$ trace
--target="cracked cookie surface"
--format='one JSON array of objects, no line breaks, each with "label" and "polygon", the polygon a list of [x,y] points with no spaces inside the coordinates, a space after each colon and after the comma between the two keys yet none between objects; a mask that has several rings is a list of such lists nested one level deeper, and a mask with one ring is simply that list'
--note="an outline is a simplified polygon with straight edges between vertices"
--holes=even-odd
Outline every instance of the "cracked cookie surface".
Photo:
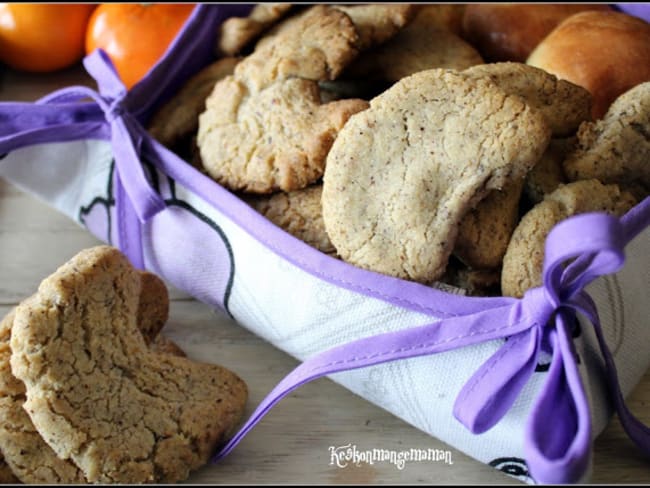
[{"label": "cracked cookie surface", "polygon": [[239,421],[247,396],[246,386],[234,373],[217,365],[194,362],[185,358],[150,352],[136,324],[140,291],[139,274],[118,250],[107,246],[99,246],[81,252],[42,282],[36,294],[17,307],[10,342],[12,352],[10,362],[13,374],[25,384],[27,397],[24,407],[41,436],[61,459],[70,459],[79,468],[89,482],[171,482],[185,479],[191,471],[206,463],[216,446],[224,441]]},{"label": "cracked cookie surface", "polygon": [[212,178],[232,190],[240,190],[253,193],[269,193],[280,190],[291,191],[304,188],[322,177],[327,154],[338,132],[352,114],[367,108],[367,102],[357,99],[338,100],[324,104],[320,103],[320,92],[316,81],[297,78],[279,81],[258,92],[250,91],[246,85],[232,75],[218,83],[207,102],[207,110],[200,117],[198,140],[203,165]]},{"label": "cracked cookie surface", "polygon": [[[3,482],[16,482],[48,484],[55,483],[85,483],[86,479],[76,465],[69,460],[63,460],[48,446],[37,431],[23,407],[26,398],[24,384],[12,374],[10,366],[11,349],[9,344],[15,313],[15,308],[0,322],[0,448],[6,468],[14,478]],[[168,317],[168,295],[164,283],[154,274],[147,272],[140,272],[141,291],[138,309],[138,328],[151,349],[156,352],[184,356],[184,352],[170,339],[159,333]]]},{"label": "cracked cookie surface", "polygon": [[293,4],[281,3],[256,4],[247,17],[231,17],[225,20],[219,28],[217,36],[216,49],[217,55],[233,56],[237,55],[264,32],[281,19],[291,10]]},{"label": "cracked cookie surface", "polygon": [[338,131],[350,115],[366,108],[368,103],[359,99],[339,100],[321,105],[319,81],[333,80],[343,67],[356,56],[358,36],[350,17],[336,9],[319,4],[281,23],[259,41],[254,51],[237,65],[233,74],[218,82],[206,102],[206,110],[200,115],[197,142],[204,169],[215,180],[231,190],[258,193],[299,190],[318,180],[322,175],[326,155]]},{"label": "cracked cookie surface", "polygon": [[466,69],[465,73],[472,76],[488,76],[502,89],[510,94],[521,96],[532,107],[542,112],[550,126],[554,137],[564,137],[575,133],[582,122],[591,119],[591,95],[586,89],[570,82],[562,80],[543,70],[523,63],[509,62],[502,62],[477,65]]},{"label": "cracked cookie surface", "polygon": [[259,212],[284,230],[315,248],[327,254],[334,254],[335,250],[325,230],[322,215],[321,197],[322,193],[322,184],[317,184],[298,191],[286,193],[277,193],[269,197],[262,196],[248,199],[248,203]]},{"label": "cracked cookie surface", "polygon": [[604,185],[596,179],[575,182],[563,185],[548,195],[523,216],[513,234],[504,257],[501,279],[502,292],[504,296],[522,297],[528,289],[542,284],[544,249],[546,238],[555,224],[573,215],[590,212],[603,211],[620,217],[637,202],[631,194],[621,191],[616,184]]},{"label": "cracked cookie surface", "polygon": [[577,148],[569,153],[563,163],[564,172],[571,181],[583,179],[596,178],[605,183],[617,183],[623,185],[642,186],[640,197],[650,194],[650,81],[636,86],[616,99],[602,119],[581,125],[579,130]]},{"label": "cracked cookie surface", "polygon": [[501,188],[509,182],[523,177],[545,149],[550,138],[550,129],[540,113],[530,108],[518,97],[509,96],[489,80],[472,78],[452,70],[435,69],[420,72],[403,79],[370,102],[370,108],[351,117],[337,138],[327,158],[322,200],[326,231],[342,259],[363,268],[398,277],[426,283],[436,280],[442,275],[456,238],[459,223],[465,213],[491,190]]}]

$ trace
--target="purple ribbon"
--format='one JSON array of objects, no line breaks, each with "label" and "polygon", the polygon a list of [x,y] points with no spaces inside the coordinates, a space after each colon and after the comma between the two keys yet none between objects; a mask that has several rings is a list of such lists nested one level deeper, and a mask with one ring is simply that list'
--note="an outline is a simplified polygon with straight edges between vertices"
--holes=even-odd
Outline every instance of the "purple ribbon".
[{"label": "purple ribbon", "polygon": [[[583,288],[599,276],[619,271],[624,262],[623,247],[648,224],[648,219],[633,213],[621,220],[603,213],[577,215],[557,225],[547,239],[542,287],[529,290],[522,299],[512,299],[505,305],[462,316],[442,319],[424,326],[368,337],[327,350],[303,362],[279,383],[261,403],[243,426],[213,459],[214,463],[228,454],[265,414],[287,394],[309,381],[326,375],[401,359],[437,353],[500,338],[508,338],[498,351],[481,366],[462,388],[455,401],[454,416],[473,433],[485,432],[497,423],[509,409],[533,373],[542,350],[553,354],[547,378],[532,408],[525,432],[525,457],[532,477],[539,483],[565,483],[578,481],[584,474],[589,463],[591,435],[589,406],[578,371],[570,330],[576,312],[582,313],[594,326],[607,369],[608,384],[622,423],[633,441],[646,453],[650,452],[650,431],[627,410],[620,389],[613,360],[604,339],[594,304]],[[553,418],[553,429],[548,426],[549,418]]]},{"label": "purple ribbon", "polygon": [[[427,325],[365,338],[325,351],[305,361],[279,383],[262,402],[241,429],[214,458],[215,462],[227,455],[267,412],[287,394],[309,381],[326,375],[392,361],[442,352],[496,339],[508,338],[499,349],[476,371],[459,392],[454,407],[454,416],[473,433],[486,432],[506,414],[533,373],[541,352],[551,354],[550,370],[530,413],[525,432],[525,455],[531,476],[540,483],[565,483],[579,480],[589,464],[591,432],[589,407],[578,371],[570,330],[578,312],[593,324],[606,367],[606,377],[615,408],[628,435],[645,453],[650,453],[650,430],[635,418],[626,407],[618,382],[614,361],[605,342],[594,303],[583,289],[597,277],[618,271],[624,263],[624,246],[649,225],[650,198],[619,219],[600,213],[576,216],[557,225],[547,239],[543,286],[530,290],[522,299],[506,298],[474,313],[437,320]],[[110,139],[115,159],[115,195],[120,247],[136,267],[144,268],[141,224],[165,208],[164,201],[151,187],[141,164],[140,154],[146,154],[150,161],[164,170],[168,161],[177,161],[174,155],[151,138],[125,107],[127,94],[107,56],[98,50],[84,60],[88,72],[98,81],[99,93],[86,87],[68,87],[41,99],[35,104],[4,104],[4,113],[10,116],[0,124],[0,152],[7,152],[22,146],[44,142],[90,138]],[[23,113],[37,121],[18,120]],[[553,429],[548,429],[548,419],[553,417]],[[88,97],[95,103],[79,103]]]}]

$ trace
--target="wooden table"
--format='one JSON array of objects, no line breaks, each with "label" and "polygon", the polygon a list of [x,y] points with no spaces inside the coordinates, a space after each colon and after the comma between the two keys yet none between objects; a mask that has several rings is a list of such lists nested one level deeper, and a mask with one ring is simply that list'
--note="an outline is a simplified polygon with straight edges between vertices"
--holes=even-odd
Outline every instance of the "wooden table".
[{"label": "wooden table", "polygon": [[[209,465],[192,474],[188,482],[218,484],[377,484],[381,483],[430,484],[520,484],[518,480],[480,463],[438,440],[427,435],[327,379],[320,379],[301,388],[281,402],[242,442],[227,458],[217,465]],[[64,216],[0,179],[0,314],[4,314],[23,299],[33,293],[42,279],[79,251],[100,243],[94,237]],[[191,358],[218,363],[235,370],[247,383],[250,391],[249,414],[273,386],[297,365],[296,360],[250,333],[222,314],[172,288],[171,317],[163,331],[179,344]],[[610,484],[625,483],[650,483],[650,461],[645,460],[626,437],[615,418],[595,444],[593,482]],[[330,464],[329,448],[352,443],[362,450],[376,448],[397,451],[414,448],[451,450],[453,464],[417,462],[409,463],[402,471],[389,463],[362,464],[343,468]],[[31,75],[5,70],[0,75],[0,101],[31,101],[57,88],[76,84],[95,85],[82,69],[77,67],[49,75]],[[629,406],[646,424],[650,424],[650,372],[644,378],[629,398]]]}]

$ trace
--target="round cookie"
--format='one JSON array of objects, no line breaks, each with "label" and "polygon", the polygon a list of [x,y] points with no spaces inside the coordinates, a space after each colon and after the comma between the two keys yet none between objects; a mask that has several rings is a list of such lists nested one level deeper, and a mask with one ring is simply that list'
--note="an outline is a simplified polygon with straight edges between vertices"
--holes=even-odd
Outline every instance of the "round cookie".
[{"label": "round cookie", "polygon": [[585,11],[570,16],[555,28],[532,52],[526,62],[530,64],[587,89],[593,95],[592,118],[600,119],[617,97],[637,85],[650,80],[650,23],[631,15],[613,11]]},{"label": "round cookie", "polygon": [[322,193],[322,184],[317,184],[304,189],[286,193],[277,193],[269,197],[248,198],[248,203],[259,212],[284,230],[313,247],[327,254],[335,254],[335,250],[325,230],[322,215],[321,197]]},{"label": "round cookie", "polygon": [[315,5],[296,15],[288,18],[276,25],[258,41],[253,52],[242,60],[235,68],[235,76],[242,81],[253,91],[261,90],[278,80],[296,77],[319,81],[336,79],[341,72],[358,54],[359,35],[355,26],[349,16],[336,8],[325,5]]},{"label": "round cookie", "polygon": [[228,57],[219,60],[209,65],[188,80],[174,96],[156,111],[149,121],[148,130],[149,134],[166,147],[173,149],[177,149],[179,145],[198,130],[198,118],[205,108],[205,100],[211,92],[217,81],[232,73],[240,58]]},{"label": "round cookie", "polygon": [[247,394],[245,385],[235,374],[220,366],[194,362],[185,358],[150,352],[136,324],[141,282],[138,273],[117,249],[106,246],[99,246],[81,252],[42,282],[36,294],[17,307],[10,340],[12,373],[26,386],[27,398],[24,407],[41,436],[60,458],[73,460],[89,482],[109,483],[173,482],[185,479],[191,471],[206,463],[216,447],[234,430],[242,415]]},{"label": "round cookie", "polygon": [[636,86],[620,96],[610,107],[603,119],[583,124],[579,129],[577,147],[567,155],[563,163],[564,172],[571,181],[583,179],[596,178],[605,183],[617,183],[624,186],[630,185],[642,187],[642,197],[650,193],[650,81]]},{"label": "round cookie", "polygon": [[338,132],[352,114],[368,108],[367,102],[359,99],[338,100],[322,105],[317,81],[298,78],[280,80],[258,92],[252,91],[234,76],[229,76],[217,84],[207,101],[207,110],[199,117],[199,128],[197,140],[203,165],[207,173],[215,180],[231,190],[255,193],[270,193],[281,190],[290,191],[302,189],[320,179],[323,174],[326,156]]},{"label": "round cookie", "polygon": [[560,186],[557,190],[547,195],[543,200],[524,215],[514,232],[503,260],[501,283],[503,296],[522,297],[527,290],[541,285],[546,237],[557,223],[574,215],[590,212],[603,211],[620,217],[637,202],[629,193],[620,191],[618,185],[604,185],[596,179],[575,182]]},{"label": "round cookie", "polygon": [[546,118],[550,126],[554,137],[564,137],[574,134],[582,122],[591,119],[591,95],[586,89],[564,80],[559,79],[541,69],[521,63],[509,62],[476,65],[463,71],[470,76],[488,76],[502,89],[510,94],[521,96],[531,107],[541,111]]},{"label": "round cookie", "polygon": [[335,101],[321,105],[318,81],[334,80],[346,64],[357,55],[358,34],[353,23],[345,13],[329,6],[317,5],[278,24],[258,42],[254,51],[237,65],[233,74],[218,82],[206,102],[206,110],[200,115],[197,141],[203,166],[208,175],[231,190],[258,193],[299,190],[318,180],[322,175],[326,155],[338,131],[350,115],[366,108],[367,102],[355,99]]},{"label": "round cookie", "polygon": [[461,38],[445,24],[437,10],[442,6],[432,5],[430,6],[420,6],[414,19],[387,42],[363,53],[347,68],[342,77],[353,79],[376,79],[392,83],[414,73],[432,68],[463,69],[484,62],[476,49]]},{"label": "round cookie", "polygon": [[458,226],[465,213],[493,189],[502,188],[510,182],[522,178],[542,154],[550,138],[550,130],[541,114],[527,106],[519,97],[509,96],[488,79],[476,79],[452,70],[434,69],[420,72],[403,79],[370,102],[370,108],[351,117],[339,134],[329,153],[323,183],[323,217],[327,233],[342,259],[361,267],[382,273],[425,283],[433,281],[442,275],[455,242]]}]

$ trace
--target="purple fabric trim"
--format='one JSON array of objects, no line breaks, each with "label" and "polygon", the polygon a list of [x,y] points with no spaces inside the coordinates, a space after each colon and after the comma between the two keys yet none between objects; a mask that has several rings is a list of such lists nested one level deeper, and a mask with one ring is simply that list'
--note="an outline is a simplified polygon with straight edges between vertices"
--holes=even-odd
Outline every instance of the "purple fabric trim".
[{"label": "purple fabric trim", "polygon": [[[599,320],[583,288],[600,276],[618,271],[624,264],[625,231],[619,219],[603,213],[577,215],[556,226],[547,239],[544,268],[544,286],[530,290],[521,300],[510,299],[508,305],[485,309],[475,314],[444,319],[425,326],[368,337],[323,352],[305,361],[280,382],[262,402],[240,430],[212,460],[216,462],[226,456],[275,404],[296,388],[318,377],[386,362],[440,352],[497,338],[509,338],[499,350],[483,364],[464,386],[457,398],[453,414],[473,433],[484,432],[496,424],[509,409],[532,374],[544,344],[553,352],[550,371],[529,417],[525,440],[526,460],[533,478],[539,483],[565,483],[579,481],[589,464],[591,433],[589,407],[577,367],[568,324],[576,311],[583,312],[600,331]],[[646,452],[650,452],[650,431],[631,415],[622,401],[614,369],[610,368],[608,375],[613,394],[619,393],[620,401],[616,406],[634,442]],[[601,345],[606,358],[609,352],[603,340]],[[554,428],[548,429],[549,415],[553,418]]]},{"label": "purple fabric trim", "polygon": [[628,14],[636,16],[650,22],[650,4],[644,3],[638,2],[640,3],[620,3],[614,4],[618,9]]}]

